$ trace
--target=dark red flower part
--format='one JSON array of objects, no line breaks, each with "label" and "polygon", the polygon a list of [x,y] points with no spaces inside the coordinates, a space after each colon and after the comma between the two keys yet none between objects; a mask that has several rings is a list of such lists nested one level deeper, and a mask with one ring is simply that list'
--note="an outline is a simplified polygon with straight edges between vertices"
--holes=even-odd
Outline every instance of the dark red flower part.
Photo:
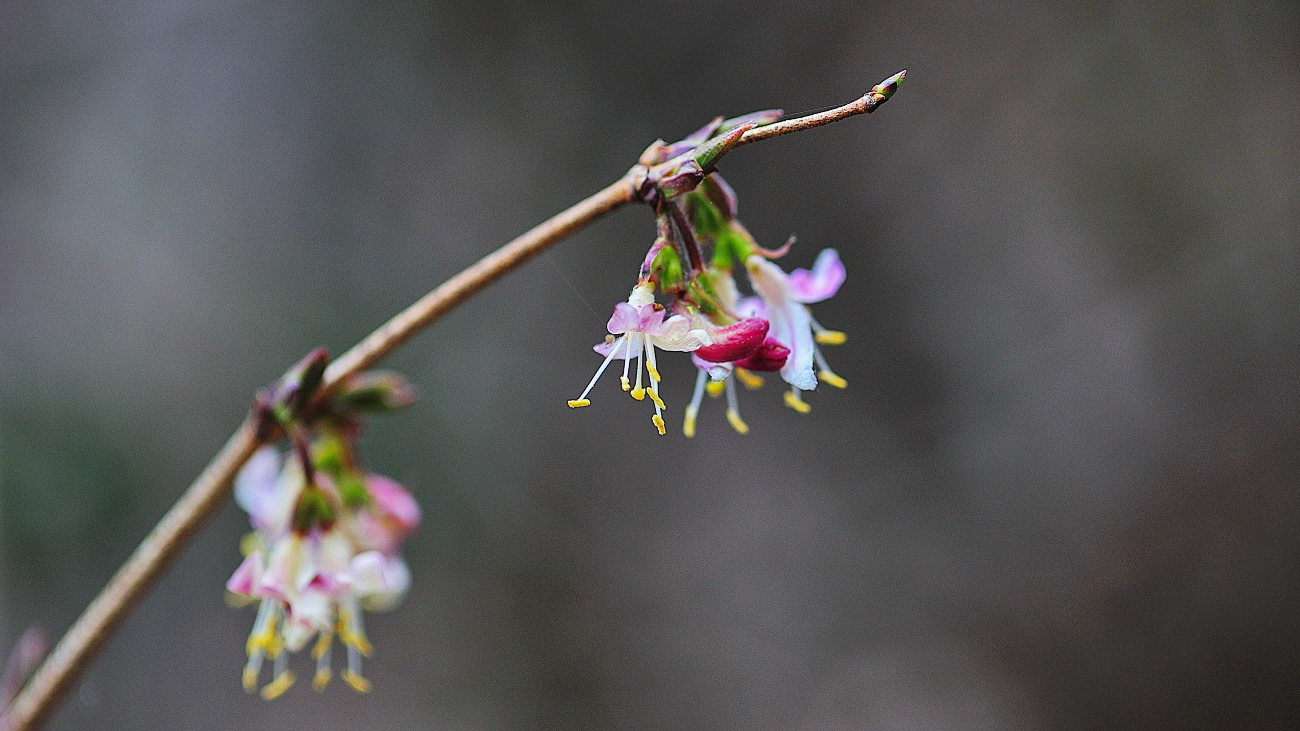
[{"label": "dark red flower part", "polygon": [[767,372],[778,371],[784,366],[791,350],[772,337],[767,337],[759,347],[749,356],[734,362],[736,367],[754,371],[763,371]]},{"label": "dark red flower part", "polygon": [[714,343],[693,351],[694,355],[706,361],[718,363],[730,362],[746,358],[755,353],[763,344],[769,328],[768,320],[761,318],[748,318],[729,326],[710,331]]}]

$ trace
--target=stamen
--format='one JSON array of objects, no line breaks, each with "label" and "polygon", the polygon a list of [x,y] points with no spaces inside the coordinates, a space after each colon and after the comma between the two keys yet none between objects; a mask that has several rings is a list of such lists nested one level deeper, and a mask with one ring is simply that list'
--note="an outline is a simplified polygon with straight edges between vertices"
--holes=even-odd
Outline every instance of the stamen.
[{"label": "stamen", "polygon": [[263,660],[263,654],[259,651],[251,655],[243,671],[242,678],[242,686],[246,693],[251,694],[257,690],[261,667]]},{"label": "stamen", "polygon": [[284,672],[276,676],[272,682],[268,684],[262,689],[260,694],[263,699],[269,701],[274,700],[284,694],[296,681],[296,677],[292,671],[285,670]]},{"label": "stamen", "polygon": [[288,655],[283,650],[274,657],[274,679],[261,690],[261,697],[268,701],[276,699],[289,689],[296,680],[296,676],[287,667]]},{"label": "stamen", "polygon": [[332,676],[331,666],[332,646],[331,636],[327,633],[322,633],[312,654],[316,659],[316,668],[312,683],[313,689],[318,692],[323,691],[328,684]]},{"label": "stamen", "polygon": [[646,389],[644,388],[638,383],[637,387],[631,391],[630,390],[630,395],[635,399],[639,401],[644,399],[646,394]]},{"label": "stamen", "polygon": [[696,420],[701,402],[706,388],[706,383],[711,384],[705,371],[698,370],[696,382],[691,401],[685,409],[683,425],[683,433],[688,438],[694,438],[696,431]]},{"label": "stamen", "polygon": [[[631,352],[632,354],[631,335],[624,335],[624,362],[623,373],[621,379],[621,384],[622,390],[626,392],[631,390],[629,375],[629,369],[632,361]],[[638,357],[639,355],[639,346],[638,348]]]},{"label": "stamen", "polygon": [[847,341],[846,334],[840,331],[829,330],[823,326],[811,315],[811,311],[808,311],[809,319],[809,323],[814,333],[814,339],[817,343],[828,345],[840,345]]},{"label": "stamen", "polygon": [[764,379],[751,371],[743,368],[736,368],[734,372],[743,385],[744,385],[750,390],[756,390],[760,388],[764,385]]},{"label": "stamen", "polygon": [[330,631],[326,630],[319,633],[317,641],[314,645],[311,653],[312,659],[319,659],[324,655],[328,654],[332,645],[333,634]]},{"label": "stamen", "polygon": [[644,391],[652,400],[658,409],[665,410],[666,408],[663,402],[656,392],[654,388],[648,388]]},{"label": "stamen", "polygon": [[600,377],[617,354],[619,349],[617,344],[610,352],[602,363],[589,383],[577,399],[568,402],[570,406],[575,408],[574,403],[586,400],[586,397]]},{"label": "stamen", "polygon": [[353,646],[348,646],[348,653],[347,666],[340,674],[341,678],[358,693],[368,693],[371,688],[370,682],[361,675],[361,653]]},{"label": "stamen", "polygon": [[749,427],[740,416],[738,406],[735,387],[731,380],[728,380],[726,390],[727,394],[728,406],[726,412],[726,418],[731,425],[739,434],[744,435],[749,432]]},{"label": "stamen", "polygon": [[734,409],[728,408],[726,411],[726,417],[729,422],[736,432],[742,435],[746,435],[749,431],[749,427],[741,418],[738,412]]},{"label": "stamen", "polygon": [[340,641],[349,648],[350,653],[353,649],[368,657],[373,653],[373,647],[369,642],[365,635],[359,612],[343,610],[340,614],[337,630]]},{"label": "stamen", "polygon": [[647,337],[645,342],[646,362],[646,369],[650,376],[653,382],[658,383],[662,380],[657,369],[657,365],[655,349],[651,340]]},{"label": "stamen", "polygon": [[272,600],[264,599],[259,607],[258,613],[252,630],[246,644],[246,654],[251,658],[257,652],[264,652],[273,646],[276,633],[276,626],[279,615],[279,610]]},{"label": "stamen", "polygon": [[642,376],[643,370],[642,366],[644,350],[640,346],[638,337],[638,348],[636,364],[636,384],[632,393],[634,398],[641,400],[644,396],[636,396],[636,391],[642,390]]},{"label": "stamen", "polygon": [[725,381],[709,381],[705,387],[709,395],[715,398],[719,396],[723,393],[725,386]]},{"label": "stamen", "polygon": [[656,414],[652,417],[652,421],[661,436],[666,435],[666,428],[665,423],[660,414]]},{"label": "stamen", "polygon": [[567,405],[572,408],[577,408],[582,407],[589,406],[591,402],[590,399],[579,399],[571,400],[567,401]]},{"label": "stamen", "polygon": [[343,670],[339,675],[353,690],[359,693],[369,693],[372,687],[370,682],[352,669],[348,668]]},{"label": "stamen", "polygon": [[847,381],[838,375],[828,370],[820,370],[817,377],[824,382],[834,387],[842,389],[847,388]]},{"label": "stamen", "polygon": [[802,414],[808,414],[811,410],[811,406],[800,398],[799,394],[797,389],[792,389],[784,394],[784,401],[787,406]]}]

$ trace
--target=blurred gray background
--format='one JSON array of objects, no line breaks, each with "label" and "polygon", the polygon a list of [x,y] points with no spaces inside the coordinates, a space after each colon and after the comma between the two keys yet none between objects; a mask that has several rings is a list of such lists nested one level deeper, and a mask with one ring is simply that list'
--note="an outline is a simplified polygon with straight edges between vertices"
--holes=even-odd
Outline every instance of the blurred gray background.
[{"label": "blurred gray background", "polygon": [[407,547],[416,585],[400,610],[371,617],[373,694],[360,698],[338,682],[318,696],[304,682],[269,705],[240,691],[243,644],[254,615],[222,603],[247,518],[227,505],[114,639],[55,718],[53,728],[897,728],[1280,727],[1299,720],[1300,478],[1300,183],[1300,19],[1294,2],[986,3],[515,3],[212,2],[0,2],[0,647],[36,623],[57,637],[239,422],[254,391],[316,345],[339,353],[397,310],[494,247],[622,174],[650,140],[683,136],[711,117],[777,106],[798,113],[846,102],[903,67],[910,77],[879,114],[745,148],[723,162],[747,225],[768,246],[799,235],[786,266],[807,266],[823,246],[841,250],[850,279],[816,316],[851,339],[827,355],[850,389],[817,391],[807,417],[782,407],[776,387],[742,395],[750,436],[731,433],[716,402],[706,404],[695,441],[678,433],[694,370],[679,356],[664,366],[670,436],[656,437],[646,408],[603,381],[587,410],[567,409],[600,360],[591,351],[654,235],[647,210],[624,209],[520,270],[436,325],[389,361],[421,387],[418,406],[372,425],[365,443],[370,467],[411,485],[427,518]]}]

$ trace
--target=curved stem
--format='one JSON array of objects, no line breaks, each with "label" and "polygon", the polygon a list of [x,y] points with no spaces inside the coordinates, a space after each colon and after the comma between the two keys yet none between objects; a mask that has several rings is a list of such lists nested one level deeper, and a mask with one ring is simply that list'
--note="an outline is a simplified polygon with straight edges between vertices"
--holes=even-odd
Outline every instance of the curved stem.
[{"label": "curved stem", "polygon": [[734,145],[735,147],[794,132],[802,131],[834,122],[863,113],[870,113],[890,98],[899,84],[906,75],[906,71],[902,71],[874,87],[861,97],[849,103],[827,111],[762,126],[746,131]]},{"label": "curved stem", "polygon": [[[31,728],[45,721],[105,642],[199,530],[221,506],[236,473],[261,444],[253,421],[247,417],[230,439],[74,622],[0,719],[0,731]],[[316,398],[324,398],[349,377],[372,366],[457,305],[543,251],[617,208],[637,201],[636,183],[643,170],[639,166],[602,190],[536,226],[443,283],[371,333],[329,366]],[[764,126],[745,132],[736,145],[807,129],[873,110],[887,98],[878,86],[856,101],[826,112]]]},{"label": "curved stem", "polygon": [[[122,621],[200,529],[222,505],[235,474],[260,445],[253,422],[246,418],[232,437],[149,534],[73,624],[0,719],[0,729],[29,729],[43,722]],[[465,269],[389,320],[330,365],[319,393],[328,394],[349,376],[370,367],[450,309],[551,246],[612,211],[635,200],[630,174],[551,218]]]}]

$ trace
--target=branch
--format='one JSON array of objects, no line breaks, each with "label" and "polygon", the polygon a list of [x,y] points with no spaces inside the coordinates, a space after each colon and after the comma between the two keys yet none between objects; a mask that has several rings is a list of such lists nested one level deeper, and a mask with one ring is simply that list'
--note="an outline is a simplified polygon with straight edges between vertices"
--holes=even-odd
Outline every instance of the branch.
[{"label": "branch", "polygon": [[[260,445],[252,419],[247,417],[221,450],[147,536],[73,624],[0,719],[0,731],[32,728],[45,721],[105,642],[202,527],[220,507],[237,472]],[[456,275],[386,322],[329,366],[317,398],[327,397],[351,376],[373,366],[434,321],[493,282],[555,244],[607,214],[637,200],[636,183],[640,165],[610,185],[528,231]],[[900,73],[854,102],[826,112],[757,128],[746,132],[737,144],[744,144],[829,123],[872,110],[893,92],[884,86],[902,79]]]},{"label": "branch", "polygon": [[839,107],[823,112],[758,127],[744,133],[734,146],[739,146],[794,132],[802,131],[834,122],[863,113],[871,113],[891,97],[908,72],[903,70],[877,85],[860,98]]}]

